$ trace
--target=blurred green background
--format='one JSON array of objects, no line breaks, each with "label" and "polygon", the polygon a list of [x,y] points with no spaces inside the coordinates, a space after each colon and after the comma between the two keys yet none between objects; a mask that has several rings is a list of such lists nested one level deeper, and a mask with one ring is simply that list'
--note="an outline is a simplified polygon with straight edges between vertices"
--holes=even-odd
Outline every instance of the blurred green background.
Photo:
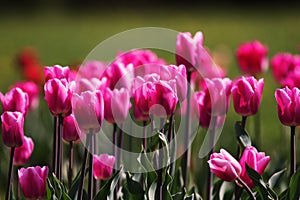
[{"label": "blurred green background", "polygon": [[[300,43],[300,19],[299,6],[280,6],[270,7],[266,4],[261,7],[255,5],[251,7],[237,6],[216,6],[212,4],[203,6],[199,3],[194,6],[163,6],[155,5],[147,6],[140,5],[136,7],[126,6],[95,6],[80,8],[80,6],[75,7],[43,6],[37,6],[15,7],[11,5],[1,8],[0,17],[0,91],[5,93],[10,85],[17,81],[23,79],[15,62],[16,54],[25,47],[32,47],[36,49],[41,63],[48,66],[56,64],[65,65],[72,65],[83,60],[90,51],[100,42],[115,34],[133,28],[150,26],[167,28],[182,32],[190,32],[203,31],[205,39],[204,43],[217,57],[217,61],[223,65],[231,79],[241,75],[235,60],[235,51],[239,44],[247,41],[258,40],[269,47],[269,60],[278,52],[285,52],[298,53],[298,47]],[[289,154],[289,137],[288,130],[280,124],[277,116],[274,92],[278,85],[273,79],[271,69],[261,76],[265,78],[265,85],[260,112],[261,124],[261,138],[262,142],[259,149],[272,157],[269,166],[269,173],[287,166]],[[45,108],[45,103],[41,94],[41,109],[29,115],[26,124],[25,134],[32,136],[36,143],[35,152],[30,162],[31,165],[46,164],[51,160],[50,148],[52,143],[51,126],[51,116]],[[234,154],[236,142],[234,132],[234,122],[240,119],[231,105],[223,132],[216,148],[225,148]],[[194,180],[200,184],[204,174],[201,170],[207,161],[198,159],[197,154],[205,131],[200,131],[193,145],[193,162]],[[1,144],[0,148],[1,190],[5,189],[7,167],[8,149]],[[254,137],[254,117],[250,117],[247,123],[247,128],[251,136]],[[158,53],[170,63],[175,63],[175,57]],[[300,152],[298,146],[298,160],[300,160]],[[39,119],[43,119],[43,124],[39,124]]]}]

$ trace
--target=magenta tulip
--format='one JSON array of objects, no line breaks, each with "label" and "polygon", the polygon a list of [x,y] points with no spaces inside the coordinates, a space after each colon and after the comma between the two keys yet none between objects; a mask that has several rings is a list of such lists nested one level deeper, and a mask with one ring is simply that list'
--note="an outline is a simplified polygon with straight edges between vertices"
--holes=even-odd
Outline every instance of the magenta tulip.
[{"label": "magenta tulip", "polygon": [[294,56],[290,53],[279,53],[275,55],[274,56],[271,61],[271,66],[274,78],[278,82],[283,86],[284,86],[283,84],[289,74],[289,73],[293,72],[295,68],[294,61]]},{"label": "magenta tulip", "polygon": [[3,142],[6,146],[11,147],[18,147],[22,146],[23,142],[24,134],[24,116],[22,113],[18,112],[14,112],[6,111],[1,115],[2,127],[2,136]]},{"label": "magenta tulip", "polygon": [[88,61],[81,66],[80,67],[78,73],[78,74],[80,78],[84,78],[89,80],[93,78],[95,78],[100,79],[102,76],[104,72],[107,67],[107,65],[103,62],[95,60],[92,60]]},{"label": "magenta tulip", "polygon": [[129,110],[131,106],[129,92],[125,89],[123,88],[119,90],[115,88],[112,92],[109,88],[106,88],[106,90],[104,94],[104,117],[108,122],[113,123],[123,123],[125,120],[129,112]]},{"label": "magenta tulip", "polygon": [[66,66],[67,67],[63,67],[59,65],[55,65],[50,67],[49,66],[45,67],[44,70],[45,81],[47,82],[48,80],[56,78],[57,79],[67,79],[65,80],[69,81],[70,68]]},{"label": "magenta tulip", "polygon": [[270,158],[269,156],[265,156],[265,153],[263,152],[258,152],[256,148],[252,146],[248,146],[250,147],[246,147],[239,162],[242,168],[242,171],[240,177],[251,189],[252,187],[253,189],[254,185],[246,170],[246,164],[251,168],[257,172],[261,175],[262,175],[266,167],[270,160]]},{"label": "magenta tulip", "polygon": [[241,166],[238,161],[225,150],[221,148],[220,153],[215,153],[211,154],[210,159],[209,161],[208,161],[211,172],[213,173],[222,180],[230,182],[235,180],[240,175],[242,170]]},{"label": "magenta tulip", "polygon": [[84,78],[79,78],[81,79],[77,80],[76,85],[74,90],[76,93],[80,93],[88,90],[90,91],[99,90],[103,92],[105,91],[105,90],[108,86],[108,81],[106,77],[101,78],[103,79],[96,78],[92,78],[88,79]]},{"label": "magenta tulip", "polygon": [[27,164],[31,156],[34,149],[34,144],[33,140],[29,137],[24,136],[23,141],[23,142],[22,146],[15,148],[13,164],[16,166],[23,166]]},{"label": "magenta tulip", "polygon": [[23,82],[18,82],[13,85],[12,88],[19,88],[24,92],[28,94],[29,106],[30,109],[36,109],[38,107],[39,103],[39,91],[40,91],[39,87],[35,82],[31,81],[25,81]]},{"label": "magenta tulip", "polygon": [[258,81],[252,76],[250,77],[242,77],[238,79],[234,82],[231,90],[233,101],[234,108],[237,113],[242,116],[248,116],[256,114],[259,108],[261,100],[263,88],[264,86],[264,79],[259,79]]},{"label": "magenta tulip", "polygon": [[291,89],[287,87],[286,87],[282,89],[277,89],[275,92],[275,96],[277,103],[278,107],[277,105],[278,116],[281,123],[287,126],[296,126],[300,125],[300,117],[299,119],[300,111],[300,91],[299,89],[295,87]]},{"label": "magenta tulip", "polygon": [[197,68],[196,65],[196,58],[197,54],[196,53],[197,47],[198,45],[202,46],[203,42],[203,36],[202,32],[197,32],[194,37],[194,39],[191,34],[192,33],[186,32],[182,33],[177,34],[176,46],[176,61],[177,65],[178,65],[182,64],[186,66],[187,71],[193,71]]},{"label": "magenta tulip", "polygon": [[62,136],[64,140],[65,141],[69,142],[74,141],[78,141],[76,140],[80,139],[80,129],[79,131],[78,126],[75,118],[73,114],[71,114],[63,119],[63,136]]},{"label": "magenta tulip", "polygon": [[267,56],[268,52],[268,48],[264,45],[258,41],[253,41],[245,43],[244,43],[239,46],[237,51],[236,54],[238,63],[242,72],[246,74],[255,76],[256,75],[260,74],[268,69],[268,60]]},{"label": "magenta tulip", "polygon": [[93,90],[95,91],[87,91],[83,92],[80,94],[73,94],[72,103],[73,110],[74,116],[77,122],[79,127],[84,133],[88,133],[90,129],[96,129],[98,130],[102,125],[103,120],[104,116],[104,102],[103,97],[101,91],[97,90]]},{"label": "magenta tulip", "polygon": [[61,115],[61,116],[65,117],[71,114],[72,110],[71,101],[72,95],[71,91],[69,87],[69,83],[64,79],[58,80],[60,79],[55,78],[47,81],[44,86],[45,96],[45,100],[47,101],[50,112],[55,116]]},{"label": "magenta tulip", "polygon": [[48,168],[49,167],[45,166],[41,168],[39,165],[35,167],[21,168],[18,172],[19,183],[25,198],[32,199],[38,199],[42,198],[46,196],[46,186],[48,175]]},{"label": "magenta tulip", "polygon": [[13,111],[11,112],[17,111],[23,113],[25,116],[27,112],[29,107],[29,98],[27,93],[22,91],[22,89],[18,88],[13,88],[10,90],[4,95],[1,93],[0,92],[0,97],[2,105],[3,112],[8,111]]},{"label": "magenta tulip", "polygon": [[115,157],[107,154],[102,154],[98,156],[96,155],[93,156],[93,169],[94,167],[93,174],[94,178],[98,180],[105,180],[109,178],[112,175],[114,163],[115,163]]}]

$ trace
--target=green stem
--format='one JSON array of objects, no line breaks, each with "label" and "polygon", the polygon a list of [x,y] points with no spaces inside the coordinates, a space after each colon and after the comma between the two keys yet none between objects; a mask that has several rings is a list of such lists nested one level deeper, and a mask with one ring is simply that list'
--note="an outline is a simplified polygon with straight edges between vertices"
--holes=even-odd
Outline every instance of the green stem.
[{"label": "green stem", "polygon": [[256,200],[256,198],[253,192],[252,191],[243,180],[238,177],[237,179],[240,184],[242,184],[243,188],[245,188],[247,192],[252,200]]},{"label": "green stem", "polygon": [[68,175],[68,186],[70,190],[72,184],[73,168],[73,141],[70,141],[69,144],[69,160]]},{"label": "green stem", "polygon": [[5,199],[7,200],[11,200],[10,199],[11,183],[13,171],[13,159],[14,157],[15,147],[11,147],[10,160],[9,166],[8,177],[7,186]]},{"label": "green stem", "polygon": [[93,179],[93,161],[94,141],[95,136],[94,131],[93,129],[90,129],[88,136],[90,137],[89,142],[89,169],[88,186],[88,199],[91,200],[93,199],[93,182],[94,184]]},{"label": "green stem", "polygon": [[295,126],[291,126],[291,131],[290,148],[290,177],[292,177],[292,176],[296,171],[296,141],[295,128],[296,128]]}]

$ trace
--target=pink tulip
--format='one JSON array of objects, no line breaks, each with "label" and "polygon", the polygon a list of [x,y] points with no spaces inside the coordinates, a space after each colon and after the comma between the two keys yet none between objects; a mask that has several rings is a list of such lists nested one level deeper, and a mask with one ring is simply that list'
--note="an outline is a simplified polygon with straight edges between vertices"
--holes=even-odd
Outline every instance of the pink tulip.
[{"label": "pink tulip", "polygon": [[99,78],[92,78],[88,79],[84,78],[79,78],[81,79],[77,80],[75,90],[76,93],[80,93],[88,90],[90,91],[99,90],[103,92],[105,91],[105,90],[108,86],[108,81],[106,77],[104,77],[100,80]]},{"label": "pink tulip", "polygon": [[209,161],[208,161],[211,172],[213,173],[222,180],[230,182],[233,181],[240,175],[242,170],[241,166],[238,161],[225,150],[221,148],[220,153],[215,153],[211,154],[210,159]]},{"label": "pink tulip", "polygon": [[29,99],[28,94],[22,91],[22,89],[18,88],[13,88],[4,95],[1,93],[0,92],[0,97],[2,105],[3,112],[8,111],[13,111],[11,112],[17,111],[23,113],[25,116],[27,112],[29,107]]},{"label": "pink tulip", "polygon": [[278,116],[281,123],[287,126],[296,126],[300,125],[300,117],[299,119],[300,111],[300,91],[299,89],[295,87],[291,89],[287,87],[286,87],[282,89],[277,89],[275,92],[275,96],[277,103],[278,107],[277,105]]},{"label": "pink tulip", "polygon": [[55,78],[47,81],[44,86],[45,96],[45,100],[47,101],[50,112],[55,116],[61,115],[65,117],[71,114],[72,110],[71,101],[72,95],[71,91],[69,87],[69,83],[64,79],[58,80],[60,79]]},{"label": "pink tulip", "polygon": [[258,152],[256,148],[252,146],[248,146],[250,147],[246,147],[239,162],[242,168],[242,170],[240,178],[251,188],[255,187],[254,186],[254,185],[246,170],[246,164],[251,168],[256,171],[261,175],[262,175],[266,167],[270,160],[270,158],[269,156],[265,156],[265,153],[263,152]]},{"label": "pink tulip", "polygon": [[32,154],[34,148],[34,144],[33,140],[29,137],[24,136],[23,141],[23,142],[22,146],[15,148],[13,164],[16,166],[23,166],[27,164]]},{"label": "pink tulip", "polygon": [[12,88],[19,88],[24,92],[28,94],[29,106],[30,109],[36,109],[38,107],[39,103],[39,90],[40,90],[38,85],[32,81],[26,81],[22,82],[18,82],[13,85]]},{"label": "pink tulip", "polygon": [[196,57],[197,56],[196,52],[199,44],[201,47],[203,44],[203,36],[202,32],[197,32],[194,37],[194,39],[191,34],[192,33],[186,32],[182,33],[177,34],[176,46],[176,61],[177,65],[181,65],[182,64],[186,66],[187,71],[193,71],[197,68],[196,65]]},{"label": "pink tulip", "polygon": [[74,93],[73,96],[72,100],[72,104],[74,116],[76,120],[81,131],[85,132],[83,133],[88,133],[90,129],[94,129],[98,130],[102,125],[103,120],[104,116],[104,102],[103,97],[101,91],[97,90],[93,90],[95,91],[86,91],[79,94]]},{"label": "pink tulip", "polygon": [[268,66],[268,60],[267,56],[268,52],[268,48],[264,45],[262,44],[258,41],[253,41],[245,43],[244,43],[239,46],[237,51],[236,54],[238,63],[242,72],[246,74],[255,76],[267,70]]},{"label": "pink tulip", "polygon": [[38,199],[42,198],[46,196],[46,186],[48,175],[48,168],[49,167],[45,166],[41,168],[40,166],[38,166],[34,167],[22,168],[18,170],[18,175],[20,186],[24,195],[25,198],[34,199]]},{"label": "pink tulip", "polygon": [[76,120],[73,114],[71,114],[63,119],[63,139],[68,142],[75,141],[79,139],[80,139],[80,130],[76,127],[78,127]]},{"label": "pink tulip", "polygon": [[56,78],[57,79],[67,79],[65,80],[69,81],[70,68],[66,66],[67,67],[63,67],[59,65],[56,65],[52,66],[48,66],[44,68],[44,74],[46,83],[48,80]]},{"label": "pink tulip", "polygon": [[107,67],[107,65],[103,62],[95,60],[91,60],[89,61],[88,61],[81,66],[80,67],[78,72],[78,76],[79,74],[80,78],[84,78],[89,80],[93,78],[95,78],[100,79],[102,76],[104,72]]},{"label": "pink tulip", "polygon": [[109,178],[112,175],[114,163],[115,163],[115,157],[107,154],[102,154],[98,156],[96,155],[93,156],[93,169],[94,167],[93,175],[95,179],[100,180],[105,180]]},{"label": "pink tulip", "polygon": [[112,92],[109,88],[106,88],[106,90],[104,94],[104,117],[108,122],[113,123],[123,123],[125,120],[129,112],[129,110],[131,106],[129,92],[125,89],[123,88],[119,90],[115,88]]},{"label": "pink tulip", "polygon": [[274,78],[278,82],[283,86],[283,83],[287,77],[289,73],[293,72],[295,68],[294,60],[294,56],[290,53],[279,53],[275,55],[274,56],[271,61],[271,66]]},{"label": "pink tulip", "polygon": [[206,85],[205,93],[203,101],[205,106],[205,108],[209,115],[214,116],[222,116],[226,114],[228,110],[230,93],[232,85],[232,81],[228,78],[215,78],[211,79],[205,79]]},{"label": "pink tulip", "polygon": [[248,116],[256,114],[259,108],[261,100],[262,93],[264,85],[264,79],[261,79],[257,81],[253,76],[249,77],[242,77],[236,80],[233,84],[231,91],[233,99],[233,103],[235,111],[240,115],[243,116]]},{"label": "pink tulip", "polygon": [[6,146],[11,147],[17,147],[22,146],[23,142],[24,134],[24,116],[23,114],[19,112],[14,112],[6,111],[1,115],[2,127],[2,136],[3,142]]}]

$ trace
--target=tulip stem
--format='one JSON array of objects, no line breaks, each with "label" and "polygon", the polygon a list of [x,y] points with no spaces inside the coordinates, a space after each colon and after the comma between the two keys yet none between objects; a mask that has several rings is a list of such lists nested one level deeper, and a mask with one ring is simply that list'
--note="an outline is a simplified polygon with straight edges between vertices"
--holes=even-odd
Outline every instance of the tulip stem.
[{"label": "tulip stem", "polygon": [[143,121],[143,147],[146,154],[147,148],[147,125],[146,127],[147,122],[145,121]]},{"label": "tulip stem", "polygon": [[[122,125],[120,125],[121,127],[119,129],[119,135],[117,143],[118,147],[117,145],[118,149],[117,147],[117,165],[116,165],[118,169],[120,168],[122,159],[122,151],[121,151],[123,147],[123,136]],[[118,192],[121,184],[122,179],[121,176],[117,183],[115,191],[116,191],[116,193]]]},{"label": "tulip stem", "polygon": [[57,153],[57,117],[54,117],[54,122],[53,137],[53,147],[52,151],[53,149],[52,160],[52,172],[57,175],[57,157],[56,159]]},{"label": "tulip stem", "polygon": [[69,160],[68,175],[68,186],[70,190],[72,184],[73,168],[73,141],[70,141],[69,144]]},{"label": "tulip stem", "polygon": [[188,179],[188,174],[190,163],[191,150],[189,147],[190,129],[191,129],[190,124],[190,107],[191,101],[190,103],[191,95],[191,89],[190,85],[191,77],[191,72],[188,71],[187,74],[187,103],[186,122],[186,135],[184,145],[185,145],[184,148],[186,150],[184,153],[182,160],[182,165],[183,177],[184,187],[187,187]]},{"label": "tulip stem", "polygon": [[[96,180],[93,176],[93,191],[94,195],[98,193],[97,192],[99,188],[99,184],[97,180],[97,178]],[[98,140],[97,135],[95,135],[93,144],[94,146],[93,145],[94,149],[94,155],[98,155],[98,149],[97,151],[98,144]]]},{"label": "tulip stem", "polygon": [[[112,137],[113,143],[113,147],[112,152],[113,150],[113,154],[116,158],[116,150],[117,136],[117,125],[115,122],[113,125],[113,137],[112,135],[113,139]],[[114,167],[113,172],[114,174],[116,171]]]},{"label": "tulip stem", "polygon": [[62,139],[63,119],[62,115],[60,115],[56,118],[57,120],[57,124],[56,122],[57,128],[57,153],[56,157],[57,161],[57,167],[56,165],[57,171],[57,177],[61,182],[62,180],[62,156],[63,158],[62,151]]},{"label": "tulip stem", "polygon": [[239,178],[241,177],[237,177],[238,182],[242,184],[242,185],[246,190],[252,200],[256,200],[256,198],[253,192],[252,191],[242,179]]},{"label": "tulip stem", "polygon": [[16,181],[16,190],[17,188],[16,194],[17,192],[16,200],[19,200],[20,198],[20,186],[18,176],[18,171],[20,168],[20,166],[18,166],[16,170],[16,178],[17,176]]},{"label": "tulip stem", "polygon": [[296,171],[296,141],[295,128],[296,128],[295,126],[291,126],[291,131],[290,148],[290,177],[292,177],[292,176]]},{"label": "tulip stem", "polygon": [[93,182],[94,184],[93,179],[93,161],[94,141],[95,135],[93,129],[90,129],[88,136],[89,138],[90,136],[89,143],[89,169],[88,186],[88,200],[92,200],[93,198]]},{"label": "tulip stem", "polygon": [[173,138],[173,120],[174,118],[173,113],[169,118],[168,137],[167,135],[169,144],[171,144],[170,150],[171,158],[170,167],[170,171],[172,175],[174,174],[174,170],[175,170],[173,163],[174,156],[176,153],[175,146],[176,144],[171,143],[171,141]]},{"label": "tulip stem", "polygon": [[84,154],[82,165],[80,181],[78,188],[78,198],[76,199],[81,200],[82,200],[83,194],[84,181],[86,165],[88,153],[88,148],[90,141],[90,137],[88,137],[89,133],[86,138],[86,145],[85,149]]},{"label": "tulip stem", "polygon": [[255,142],[257,147],[259,148],[261,144],[259,143],[261,143],[260,138],[261,133],[259,132],[261,132],[260,125],[260,112],[258,111],[254,118],[255,118],[255,133],[254,131],[255,135]]},{"label": "tulip stem", "polygon": [[6,192],[6,198],[4,199],[9,200],[10,200],[11,183],[12,178],[13,166],[13,159],[14,157],[15,147],[11,147],[10,158],[9,168],[8,175],[7,187]]}]

